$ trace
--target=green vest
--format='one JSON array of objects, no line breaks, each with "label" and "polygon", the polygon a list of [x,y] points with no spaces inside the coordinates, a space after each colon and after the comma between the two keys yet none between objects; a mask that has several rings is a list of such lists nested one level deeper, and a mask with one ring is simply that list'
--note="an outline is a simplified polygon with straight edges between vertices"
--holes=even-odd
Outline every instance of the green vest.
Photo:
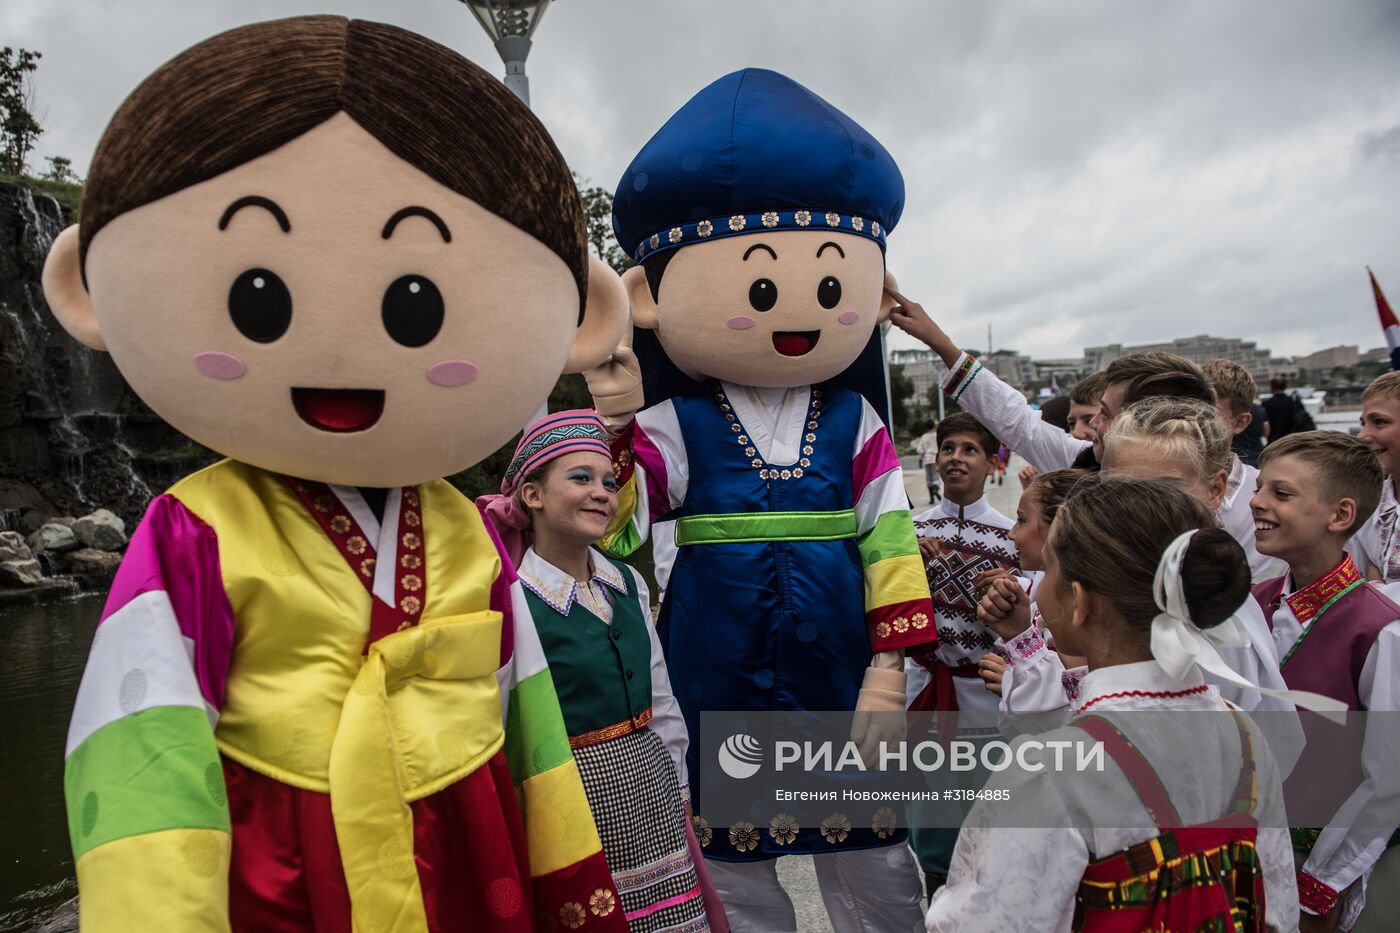
[{"label": "green vest", "polygon": [[586,741],[572,743],[582,746],[629,732],[646,724],[652,702],[650,638],[632,575],[625,566],[614,562],[621,572],[627,589],[625,596],[616,595],[612,622],[607,624],[585,608],[580,600],[574,599],[569,616],[564,616],[525,586],[524,591],[550,670],[571,740],[583,737]]}]

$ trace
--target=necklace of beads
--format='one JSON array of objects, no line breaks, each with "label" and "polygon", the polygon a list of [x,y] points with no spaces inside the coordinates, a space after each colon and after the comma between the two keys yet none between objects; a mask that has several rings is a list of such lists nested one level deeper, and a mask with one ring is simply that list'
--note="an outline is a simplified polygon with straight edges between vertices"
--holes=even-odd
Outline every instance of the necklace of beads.
[{"label": "necklace of beads", "polygon": [[811,463],[810,458],[812,453],[821,414],[823,390],[816,387],[812,388],[800,458],[795,466],[789,467],[770,466],[761,458],[721,387],[715,386],[715,399],[739,445],[753,468],[757,469],[760,477],[766,481],[801,478]]}]

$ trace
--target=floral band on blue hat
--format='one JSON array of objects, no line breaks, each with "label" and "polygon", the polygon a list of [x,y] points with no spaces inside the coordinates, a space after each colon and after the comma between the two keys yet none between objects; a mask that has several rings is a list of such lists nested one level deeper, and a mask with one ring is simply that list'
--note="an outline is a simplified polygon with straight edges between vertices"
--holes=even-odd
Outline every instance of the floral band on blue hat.
[{"label": "floral band on blue hat", "polygon": [[829,210],[804,209],[774,210],[709,218],[659,231],[642,240],[633,251],[633,260],[638,263],[657,253],[707,240],[766,230],[828,229],[863,235],[876,241],[884,249],[886,231],[879,221]]}]

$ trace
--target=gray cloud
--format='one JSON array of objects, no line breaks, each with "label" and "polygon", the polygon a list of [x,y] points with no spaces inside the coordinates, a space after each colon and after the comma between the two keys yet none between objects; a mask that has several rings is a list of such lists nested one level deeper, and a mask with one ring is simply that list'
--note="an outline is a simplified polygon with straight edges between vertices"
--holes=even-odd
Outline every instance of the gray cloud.
[{"label": "gray cloud", "polygon": [[[1363,267],[1369,264],[1400,299],[1400,63],[1400,3],[1389,0],[1320,4],[1306,0],[1185,0],[1171,3],[768,0],[713,0],[685,4],[650,0],[557,0],[543,23],[529,64],[536,109],[579,174],[610,188],[648,136],[696,90],[725,72],[752,64],[774,68],[801,81],[862,122],[892,150],[906,177],[909,201],[888,255],[904,291],[925,303],[961,342],[981,343],[991,322],[999,344],[1046,356],[1075,354],[1085,343],[1144,342],[1205,332],[1252,339],[1287,354],[1347,341],[1371,348],[1381,340]],[[67,154],[82,171],[103,126],[124,95],[159,62],[217,30],[261,18],[326,11],[389,20],[431,36],[499,72],[495,54],[465,9],[451,0],[389,5],[368,0],[214,3],[135,0],[119,5],[91,0],[10,0],[0,11],[4,41],[45,52],[36,85],[49,117],[38,155]]]}]

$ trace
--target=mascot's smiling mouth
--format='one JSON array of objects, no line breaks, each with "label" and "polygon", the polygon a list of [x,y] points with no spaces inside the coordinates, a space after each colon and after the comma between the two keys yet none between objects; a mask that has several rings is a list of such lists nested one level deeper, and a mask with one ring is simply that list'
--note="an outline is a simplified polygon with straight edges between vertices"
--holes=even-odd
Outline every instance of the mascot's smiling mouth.
[{"label": "mascot's smiling mouth", "polygon": [[811,351],[817,344],[821,332],[817,330],[799,332],[785,331],[773,332],[772,341],[775,348],[782,355],[792,357],[802,356]]},{"label": "mascot's smiling mouth", "polygon": [[335,433],[351,433],[366,430],[375,424],[383,414],[385,390],[361,389],[300,388],[294,386],[291,391],[293,404],[298,414],[305,422],[318,429]]}]

